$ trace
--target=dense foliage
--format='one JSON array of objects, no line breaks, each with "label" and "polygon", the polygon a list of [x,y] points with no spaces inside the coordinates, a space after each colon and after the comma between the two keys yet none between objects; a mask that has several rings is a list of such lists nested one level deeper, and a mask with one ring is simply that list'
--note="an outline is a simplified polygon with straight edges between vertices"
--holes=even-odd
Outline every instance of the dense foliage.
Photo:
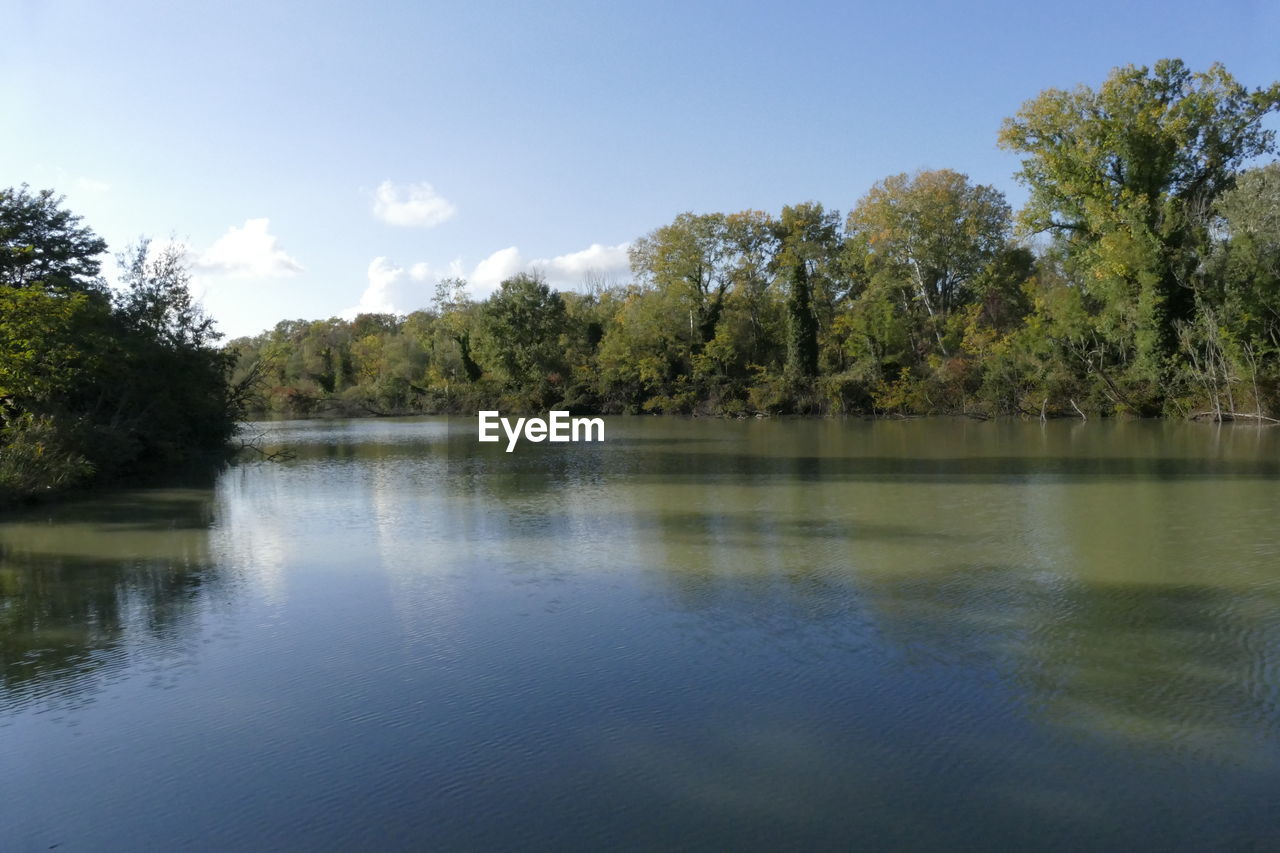
[{"label": "dense foliage", "polygon": [[557,294],[535,276],[519,275],[482,303],[469,301],[463,281],[444,281],[431,308],[405,316],[365,315],[352,320],[289,321],[255,338],[235,341],[242,378],[259,377],[258,407],[280,413],[473,412],[478,406],[528,410],[557,406],[591,412],[822,413],[1117,414],[1252,417],[1280,415],[1280,164],[1249,167],[1277,149],[1262,119],[1280,106],[1280,84],[1250,92],[1218,65],[1196,74],[1174,59],[1116,70],[1099,89],[1046,90],[1005,123],[999,143],[1025,157],[1018,177],[1031,191],[1027,207],[1015,217],[1001,192],[948,169],[891,176],[876,184],[846,218],[813,202],[785,207],[777,216],[757,211],[681,215],[631,245],[632,284]]},{"label": "dense foliage", "polygon": [[0,190],[0,504],[71,487],[165,469],[225,446],[236,425],[237,402],[227,380],[232,354],[216,345],[217,334],[190,297],[182,251],[172,248],[154,251],[146,240],[118,256],[123,271],[121,287],[110,291],[99,276],[100,256],[107,248],[51,191],[32,192],[26,186]]}]

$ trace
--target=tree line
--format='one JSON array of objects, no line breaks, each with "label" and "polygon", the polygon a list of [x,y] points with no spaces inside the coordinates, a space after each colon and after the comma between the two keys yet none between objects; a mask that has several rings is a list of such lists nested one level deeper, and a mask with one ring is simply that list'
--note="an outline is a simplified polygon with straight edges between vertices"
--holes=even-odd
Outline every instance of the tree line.
[{"label": "tree line", "polygon": [[99,273],[106,246],[51,190],[0,189],[0,502],[173,467],[223,450],[245,410],[294,415],[570,410],[575,413],[836,414],[894,415],[1173,416],[1270,421],[1280,415],[1280,161],[1266,118],[1280,107],[1280,83],[1250,91],[1219,65],[1194,73],[1177,59],[1118,69],[1099,87],[1043,91],[1002,124],[998,143],[1023,158],[1017,178],[1028,188],[1028,203],[1015,214],[1001,192],[947,169],[890,176],[876,183],[846,216],[813,201],[786,206],[780,212],[683,213],[630,245],[631,282],[558,293],[535,274],[516,275],[481,302],[457,278],[440,282],[430,307],[407,315],[365,314],[351,320],[291,321],[226,345],[189,294],[187,258],[179,248],[154,249],[145,239],[118,255],[120,286],[108,287]]},{"label": "tree line", "polygon": [[1258,163],[1277,150],[1263,119],[1280,105],[1280,84],[1249,91],[1219,65],[1195,73],[1176,59],[1116,69],[1100,87],[1044,91],[1003,123],[998,144],[1024,158],[1016,177],[1030,191],[1026,206],[1015,214],[1001,192],[948,169],[890,176],[874,185],[846,217],[813,201],[787,206],[779,212],[684,213],[631,244],[631,283],[558,293],[536,274],[517,274],[484,301],[473,301],[458,278],[440,282],[430,307],[407,315],[365,314],[351,320],[287,321],[256,337],[234,340],[238,381],[256,383],[256,409],[295,415],[474,412],[479,407],[535,412],[553,407],[588,413],[972,414],[1195,416],[1268,419],[1280,413],[1280,163]]}]

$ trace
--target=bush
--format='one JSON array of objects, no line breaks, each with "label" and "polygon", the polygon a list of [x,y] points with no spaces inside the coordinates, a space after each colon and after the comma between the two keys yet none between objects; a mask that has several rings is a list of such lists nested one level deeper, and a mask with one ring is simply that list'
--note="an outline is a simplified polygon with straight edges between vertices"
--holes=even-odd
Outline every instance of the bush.
[{"label": "bush", "polygon": [[63,429],[51,415],[36,416],[31,413],[16,414],[9,408],[4,413],[3,425],[0,429],[0,505],[81,485],[94,475],[94,465],[75,449],[74,430]]}]

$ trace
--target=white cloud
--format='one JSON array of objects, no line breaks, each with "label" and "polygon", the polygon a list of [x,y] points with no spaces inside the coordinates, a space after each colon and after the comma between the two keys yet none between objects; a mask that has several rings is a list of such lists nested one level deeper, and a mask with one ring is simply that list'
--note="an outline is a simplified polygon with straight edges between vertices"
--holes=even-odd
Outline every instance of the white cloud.
[{"label": "white cloud", "polygon": [[367,268],[367,285],[358,303],[342,312],[343,318],[352,319],[360,313],[405,313],[425,307],[430,300],[432,293],[430,286],[441,277],[426,262],[419,262],[407,268],[398,265],[381,256],[373,259]]},{"label": "white cloud", "polygon": [[481,260],[467,273],[461,258],[452,260],[446,268],[439,269],[426,262],[418,262],[406,267],[395,264],[385,257],[375,257],[368,267],[366,287],[357,304],[342,312],[343,317],[350,319],[361,313],[405,313],[423,308],[430,304],[435,283],[444,278],[462,278],[467,281],[469,294],[476,299],[484,299],[497,289],[502,281],[521,273],[539,273],[553,286],[561,288],[576,287],[591,279],[610,281],[625,275],[628,269],[627,243],[614,246],[593,244],[586,249],[547,259],[525,260],[516,245],[500,249]]},{"label": "white cloud", "polygon": [[541,274],[551,285],[561,288],[570,288],[580,286],[590,279],[609,281],[626,275],[629,269],[628,243],[615,246],[593,244],[586,249],[546,259],[525,260],[515,246],[496,251],[478,263],[467,279],[474,297],[482,298],[497,289],[502,281],[522,272]]},{"label": "white cloud", "polygon": [[302,266],[277,245],[277,238],[269,232],[269,220],[264,218],[246,220],[243,227],[232,227],[197,258],[194,265],[197,271],[241,277],[268,278],[289,277],[303,270]]},{"label": "white cloud", "polygon": [[579,285],[589,278],[608,280],[625,275],[629,269],[628,243],[615,246],[593,244],[586,249],[548,259],[533,260],[529,266],[542,272],[551,283],[563,286]]},{"label": "white cloud", "polygon": [[101,259],[100,274],[106,282],[110,288],[122,288],[121,277],[122,271],[114,253],[108,254]]},{"label": "white cloud", "polygon": [[526,266],[517,247],[512,246],[494,252],[477,264],[470,276],[467,277],[471,292],[477,297],[482,298],[498,288],[502,281],[526,270]]},{"label": "white cloud", "polygon": [[371,261],[367,270],[368,285],[362,294],[359,303],[343,312],[344,318],[351,319],[362,313],[396,313],[397,309],[392,302],[391,288],[406,277],[406,270],[392,263],[380,255]]},{"label": "white cloud", "polygon": [[398,187],[390,181],[384,181],[374,193],[373,213],[379,219],[391,225],[430,228],[451,219],[457,212],[455,206],[437,193],[429,183],[423,182]]},{"label": "white cloud", "polygon": [[479,262],[468,275],[461,259],[455,259],[444,269],[436,269],[426,262],[418,262],[407,267],[401,266],[382,256],[374,258],[368,266],[366,286],[357,304],[344,310],[340,315],[349,320],[361,313],[405,313],[424,308],[429,305],[434,294],[434,284],[444,278],[462,278],[467,280],[469,291],[474,298],[482,299],[497,288],[501,281],[528,269],[516,246],[496,251]]}]

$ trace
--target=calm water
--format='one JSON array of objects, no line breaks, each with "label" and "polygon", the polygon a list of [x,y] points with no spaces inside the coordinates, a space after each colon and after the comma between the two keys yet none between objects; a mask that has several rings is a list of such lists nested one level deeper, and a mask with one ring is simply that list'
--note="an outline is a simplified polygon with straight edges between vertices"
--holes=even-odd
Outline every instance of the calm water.
[{"label": "calm water", "polygon": [[841,849],[1280,850],[1280,430],[1146,423],[803,422],[610,420],[604,445],[477,445],[472,418],[271,424],[293,461],[237,465],[204,487],[132,492],[0,518],[0,850],[266,849]]}]

